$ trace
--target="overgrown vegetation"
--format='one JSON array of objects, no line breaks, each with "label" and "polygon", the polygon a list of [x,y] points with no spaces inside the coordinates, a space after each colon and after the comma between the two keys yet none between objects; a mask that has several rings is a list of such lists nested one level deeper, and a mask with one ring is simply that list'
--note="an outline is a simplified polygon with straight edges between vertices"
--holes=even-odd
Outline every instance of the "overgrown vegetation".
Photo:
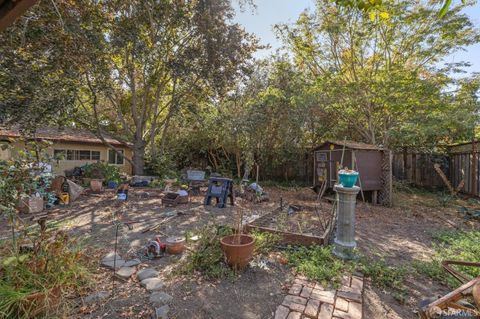
[{"label": "overgrown vegetation", "polygon": [[53,317],[62,311],[66,311],[65,302],[65,296],[80,292],[88,286],[90,277],[87,269],[84,265],[85,261],[75,242],[70,240],[64,232],[42,233],[38,236],[32,237],[33,245],[24,245],[18,256],[8,243],[3,243],[0,247],[0,251],[3,258],[0,264],[0,318],[10,319],[17,318],[30,318],[40,316]]},{"label": "overgrown vegetation", "polygon": [[185,274],[190,274],[199,273],[207,278],[214,279],[229,277],[233,276],[233,271],[225,264],[222,249],[221,251],[220,239],[225,236],[233,234],[232,228],[224,226],[219,226],[210,224],[203,227],[195,233],[200,237],[194,248],[182,262],[179,272]]},{"label": "overgrown vegetation", "polygon": [[103,179],[107,182],[112,181],[117,183],[121,181],[119,168],[117,166],[108,164],[109,163],[99,161],[99,162],[84,165],[82,168],[84,171],[84,176],[88,178],[92,178]]},{"label": "overgrown vegetation", "polygon": [[255,251],[257,254],[261,254],[265,255],[274,250],[281,238],[281,236],[277,234],[267,232],[253,231],[253,232],[249,234],[255,239]]},{"label": "overgrown vegetation", "polygon": [[[431,261],[420,261],[413,264],[414,268],[421,274],[427,275],[431,278],[451,287],[456,287],[460,284],[440,266],[443,260],[469,261],[478,262],[480,254],[480,231],[450,231],[434,233],[433,237],[436,242],[434,246],[435,253]],[[472,277],[480,276],[480,267],[453,266],[454,268]]]},{"label": "overgrown vegetation", "polygon": [[333,246],[319,246],[305,247],[301,247],[289,247],[286,251],[286,256],[288,263],[294,267],[296,271],[304,275],[308,278],[317,281],[326,286],[332,285],[335,286],[339,286],[343,276],[353,272],[354,268],[352,263],[344,262],[336,257],[332,254]]},{"label": "overgrown vegetation", "polygon": [[65,305],[64,298],[68,293],[78,292],[88,284],[88,273],[83,265],[83,258],[75,243],[69,240],[66,234],[62,232],[55,233],[47,230],[37,230],[26,226],[18,214],[16,208],[21,199],[41,191],[36,179],[40,178],[49,179],[50,175],[45,173],[41,163],[48,163],[48,158],[44,156],[40,144],[32,143],[31,149],[19,152],[13,159],[0,163],[0,213],[7,217],[11,227],[11,239],[0,243],[0,318],[31,318],[41,316],[53,317]]},{"label": "overgrown vegetation", "polygon": [[357,270],[364,274],[367,277],[371,278],[373,284],[380,289],[387,289],[391,290],[393,297],[401,303],[404,303],[406,299],[406,289],[403,283],[406,276],[409,272],[408,268],[402,266],[398,267],[388,265],[386,261],[381,257],[378,259],[369,259],[362,257],[360,262],[357,266]]},{"label": "overgrown vegetation", "polygon": [[356,262],[351,262],[340,260],[332,254],[333,246],[313,246],[311,247],[290,247],[286,252],[286,256],[289,264],[295,268],[295,270],[304,275],[309,279],[317,281],[326,286],[331,286],[338,287],[342,281],[342,277],[357,272],[363,273],[367,277],[371,278],[374,285],[382,289],[390,289],[397,300],[403,303],[405,296],[405,289],[403,281],[407,273],[407,269],[403,267],[393,267],[388,265],[383,258],[375,259],[371,259],[360,256]]}]

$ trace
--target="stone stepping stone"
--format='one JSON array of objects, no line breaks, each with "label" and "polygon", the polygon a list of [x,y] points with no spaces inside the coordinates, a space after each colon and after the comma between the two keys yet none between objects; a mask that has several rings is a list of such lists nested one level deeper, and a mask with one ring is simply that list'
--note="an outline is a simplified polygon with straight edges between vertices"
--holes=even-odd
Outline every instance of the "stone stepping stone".
[{"label": "stone stepping stone", "polygon": [[139,265],[142,262],[138,259],[134,259],[132,260],[126,261],[124,265],[124,267],[131,267]]},{"label": "stone stepping stone", "polygon": [[154,291],[161,290],[163,287],[163,281],[158,278],[148,278],[141,281],[141,286],[145,288],[149,291]]},{"label": "stone stepping stone", "polygon": [[147,269],[143,269],[137,272],[137,278],[141,281],[148,278],[157,277],[159,273],[155,269],[151,268],[145,268]]},{"label": "stone stepping stone", "polygon": [[117,253],[111,252],[107,254],[102,260],[102,262],[113,261],[114,259],[121,260],[122,260],[122,257]]},{"label": "stone stepping stone", "polygon": [[156,319],[168,319],[168,313],[170,309],[171,308],[167,305],[165,305],[155,309]]},{"label": "stone stepping stone", "polygon": [[137,270],[133,267],[128,267],[122,266],[116,273],[116,275],[124,279],[127,279],[131,277],[136,271]]},{"label": "stone stepping stone", "polygon": [[155,292],[150,295],[150,303],[151,303],[157,306],[164,305],[169,303],[172,301],[173,297],[164,292]]},{"label": "stone stepping stone", "polygon": [[84,302],[85,304],[89,304],[94,303],[94,302],[103,300],[109,297],[110,295],[111,294],[107,291],[99,291],[94,293],[93,293],[84,298]]},{"label": "stone stepping stone", "polygon": [[108,268],[113,269],[114,267],[117,269],[118,269],[124,266],[125,262],[124,260],[120,259],[113,260],[112,258],[112,260],[104,261],[102,261],[101,265]]}]

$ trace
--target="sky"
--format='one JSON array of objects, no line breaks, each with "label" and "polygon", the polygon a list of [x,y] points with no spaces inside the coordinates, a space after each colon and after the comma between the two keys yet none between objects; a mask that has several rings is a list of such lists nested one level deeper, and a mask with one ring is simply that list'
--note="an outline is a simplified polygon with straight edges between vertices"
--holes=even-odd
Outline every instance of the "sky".
[{"label": "sky", "polygon": [[[236,15],[234,20],[245,27],[246,31],[256,34],[260,39],[262,44],[268,44],[272,47],[270,49],[258,51],[255,56],[258,58],[266,57],[282,46],[281,42],[276,39],[273,30],[273,25],[280,23],[293,23],[298,17],[300,13],[307,9],[314,10],[315,0],[255,0],[256,10],[249,8],[245,8],[245,10],[240,10],[236,5]],[[480,72],[480,44],[476,44],[465,48],[465,51],[459,51],[452,54],[444,60],[449,63],[456,62],[469,62],[472,66],[466,69],[469,73],[476,72]],[[473,6],[465,9],[465,13],[471,18],[476,27],[480,28],[480,4],[478,3]],[[453,0],[454,3],[460,0]]]}]

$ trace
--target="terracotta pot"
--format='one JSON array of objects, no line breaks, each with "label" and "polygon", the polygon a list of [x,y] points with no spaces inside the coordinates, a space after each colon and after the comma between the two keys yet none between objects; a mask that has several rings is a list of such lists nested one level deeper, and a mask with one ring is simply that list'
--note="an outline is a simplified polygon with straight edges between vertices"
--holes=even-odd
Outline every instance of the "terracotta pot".
[{"label": "terracotta pot", "polygon": [[103,181],[98,179],[92,179],[90,182],[90,187],[93,192],[98,192],[102,191],[103,187]]},{"label": "terracotta pot", "polygon": [[221,246],[225,256],[227,264],[234,269],[241,270],[245,268],[252,259],[255,245],[255,241],[253,237],[245,234],[239,235],[231,235],[221,238]]},{"label": "terracotta pot", "polygon": [[170,237],[166,239],[166,250],[168,254],[182,254],[185,249],[185,238],[183,237]]}]

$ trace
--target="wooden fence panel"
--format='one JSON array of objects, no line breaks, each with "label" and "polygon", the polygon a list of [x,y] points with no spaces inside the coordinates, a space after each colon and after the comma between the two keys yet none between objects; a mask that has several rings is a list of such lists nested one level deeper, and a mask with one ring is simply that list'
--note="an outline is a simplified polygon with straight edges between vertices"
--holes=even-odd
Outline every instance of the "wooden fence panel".
[{"label": "wooden fence panel", "polygon": [[449,174],[449,164],[448,157],[444,155],[438,154],[402,153],[395,153],[393,161],[393,175],[395,179],[406,181],[416,186],[431,189],[441,189],[445,187],[444,183],[434,169],[433,165],[437,163],[440,164],[442,169],[448,178]]}]

